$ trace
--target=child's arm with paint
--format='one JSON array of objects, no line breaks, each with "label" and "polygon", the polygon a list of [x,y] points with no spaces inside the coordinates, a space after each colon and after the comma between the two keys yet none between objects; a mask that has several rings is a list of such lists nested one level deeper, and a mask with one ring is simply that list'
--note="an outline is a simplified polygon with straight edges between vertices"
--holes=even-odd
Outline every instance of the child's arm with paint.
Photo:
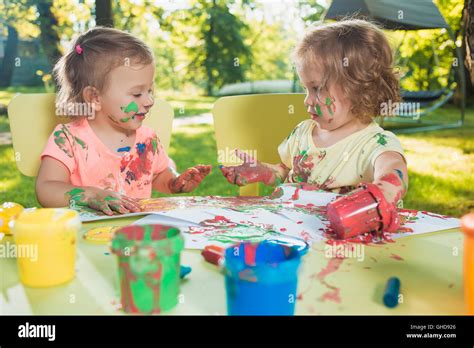
[{"label": "child's arm with paint", "polygon": [[210,172],[211,170],[211,165],[198,165],[186,169],[183,173],[179,174],[171,165],[153,178],[153,189],[163,193],[185,193],[193,191]]},{"label": "child's arm with paint", "polygon": [[100,189],[95,187],[90,187],[86,186],[82,187],[75,186],[70,183],[70,175],[68,169],[59,161],[46,155],[42,160],[38,176],[36,180],[36,193],[38,201],[43,207],[47,207],[82,206],[86,206],[96,210],[101,211],[108,215],[113,215],[114,211],[120,213],[138,212],[141,211],[140,207],[137,201],[133,199],[119,194],[113,191]]},{"label": "child's arm with paint", "polygon": [[282,163],[276,164],[271,164],[257,161],[251,156],[236,148],[235,153],[243,162],[243,164],[236,166],[220,166],[221,171],[229,183],[238,185],[239,186],[243,186],[252,183],[262,182],[266,185],[272,185],[278,182],[283,182],[288,175],[290,169]]},{"label": "child's arm with paint", "polygon": [[[398,201],[404,196],[407,191],[408,183],[407,166],[401,154],[394,151],[386,151],[381,154],[375,159],[374,166],[374,179],[372,183],[361,184],[359,188],[329,203],[327,206],[328,217],[332,227],[340,238],[344,238],[355,235],[372,231],[374,226],[370,224],[359,224],[356,229],[354,223],[365,210],[373,209],[373,204],[376,203],[379,217],[380,229],[389,232],[395,232],[400,227],[400,219],[398,215],[397,206]],[[361,195],[365,195],[365,204],[362,204]],[[355,219],[350,218],[352,215]]]},{"label": "child's arm with paint", "polygon": [[384,152],[376,158],[374,166],[374,179],[373,183],[379,186],[388,202],[395,205],[406,194],[408,186],[408,181],[407,166],[402,156],[398,152],[390,151]]}]

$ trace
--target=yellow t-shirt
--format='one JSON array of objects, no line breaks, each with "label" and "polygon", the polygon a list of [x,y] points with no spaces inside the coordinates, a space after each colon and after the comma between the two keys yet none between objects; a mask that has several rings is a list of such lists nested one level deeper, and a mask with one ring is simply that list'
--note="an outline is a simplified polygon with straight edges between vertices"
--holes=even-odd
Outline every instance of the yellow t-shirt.
[{"label": "yellow t-shirt", "polygon": [[373,182],[374,166],[376,158],[385,151],[394,151],[400,153],[405,160],[404,151],[397,137],[391,132],[383,130],[374,120],[367,127],[350,135],[334,144],[325,148],[316,147],[313,141],[312,132],[316,125],[315,121],[309,119],[298,124],[289,136],[279,145],[278,149],[281,160],[290,170],[286,181],[292,183],[305,182],[318,186],[322,189],[340,193],[344,193],[353,190],[360,182]]}]

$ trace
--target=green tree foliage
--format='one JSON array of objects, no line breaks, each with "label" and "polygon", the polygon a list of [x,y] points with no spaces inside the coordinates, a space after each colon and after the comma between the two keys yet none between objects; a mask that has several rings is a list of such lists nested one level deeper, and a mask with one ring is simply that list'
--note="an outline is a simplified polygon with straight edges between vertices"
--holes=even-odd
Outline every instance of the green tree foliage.
[{"label": "green tree foliage", "polygon": [[[402,88],[409,90],[435,90],[443,88],[448,85],[448,79],[452,66],[458,64],[463,64],[455,59],[455,43],[451,38],[445,29],[398,32],[390,35],[397,41],[403,40],[398,53],[397,62],[404,77],[401,84]],[[460,35],[463,0],[434,0],[435,3],[455,34],[456,40],[460,45]]]},{"label": "green tree foliage", "polygon": [[[252,58],[250,49],[245,43],[245,38],[248,33],[248,27],[246,23],[232,12],[232,6],[237,4],[233,1],[219,0],[192,0],[190,8],[176,11],[167,18],[167,28],[171,28],[171,32],[175,44],[183,47],[188,59],[186,66],[187,79],[201,87],[204,87],[208,95],[212,95],[215,89],[225,84],[243,81],[245,76],[245,72],[250,65]],[[248,6],[248,2],[236,5]]]},{"label": "green tree foliage", "polygon": [[277,22],[270,24],[264,20],[260,21],[254,20],[249,22],[249,26],[251,29],[251,34],[246,40],[247,44],[252,50],[253,61],[251,63],[251,68],[246,71],[246,80],[254,81],[259,80],[273,80],[280,79],[293,80],[293,71],[290,59],[290,54],[295,42],[295,37],[294,33],[286,31],[281,22]]}]

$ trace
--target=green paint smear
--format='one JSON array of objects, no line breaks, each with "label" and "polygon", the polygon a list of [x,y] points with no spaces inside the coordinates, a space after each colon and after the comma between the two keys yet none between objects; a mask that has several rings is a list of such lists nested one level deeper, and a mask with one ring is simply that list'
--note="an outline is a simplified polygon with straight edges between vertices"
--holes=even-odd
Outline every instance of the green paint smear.
[{"label": "green paint smear", "polygon": [[332,100],[328,97],[326,97],[325,103],[327,107],[328,111],[332,117],[333,113],[331,106],[332,104]]},{"label": "green paint smear", "polygon": [[106,196],[108,197],[104,197],[106,198],[103,200],[108,201],[118,200],[118,198],[110,196]]},{"label": "green paint smear", "polygon": [[85,190],[81,188],[75,188],[65,193],[70,196],[70,200],[74,201],[75,205],[78,206],[88,206],[88,203],[84,201],[83,200],[83,193]]},{"label": "green paint smear", "polygon": [[58,148],[64,152],[68,157],[72,158],[74,156],[73,155],[66,146],[66,135],[64,131],[65,128],[64,125],[62,130],[55,131],[53,134],[54,136],[54,141]]},{"label": "green paint smear", "polygon": [[145,232],[143,240],[146,241],[152,241],[152,235],[153,227],[149,225],[145,225]]},{"label": "green paint smear", "polygon": [[209,240],[215,241],[223,243],[233,243],[244,240],[246,241],[255,242],[260,241],[266,239],[268,235],[273,236],[277,236],[282,235],[272,230],[265,230],[264,228],[257,226],[250,226],[239,224],[237,226],[231,229],[226,232],[220,233],[210,237]]},{"label": "green paint smear", "polygon": [[65,192],[71,196],[75,196],[76,195],[84,192],[84,189],[80,188],[75,188],[67,192]]},{"label": "green paint smear", "polygon": [[135,101],[131,101],[126,107],[121,107],[121,110],[126,113],[132,112],[132,111],[136,113],[138,112],[138,106],[136,102]]},{"label": "green paint smear", "polygon": [[60,130],[53,133],[54,137],[55,143],[59,145],[60,144],[65,144],[65,138],[61,136],[65,134],[62,132],[64,131]]},{"label": "green paint smear", "polygon": [[84,149],[86,148],[86,143],[84,141],[77,137],[74,137],[75,141]]},{"label": "green paint smear", "polygon": [[129,121],[130,119],[130,117],[126,117],[128,118],[123,118],[119,120],[124,123],[125,123]]},{"label": "green paint smear", "polygon": [[153,148],[153,152],[156,153],[157,151],[157,139],[155,138],[153,138],[152,141]]},{"label": "green paint smear", "polygon": [[308,150],[304,150],[300,152],[301,157],[302,156],[300,160],[301,161],[299,162],[304,161],[308,158]]},{"label": "green paint smear", "polygon": [[375,136],[377,137],[377,143],[384,146],[385,145],[387,144],[386,136],[381,133],[377,133]]},{"label": "green paint smear", "polygon": [[320,117],[322,116],[322,112],[320,107],[319,104],[316,104],[315,108],[316,110],[317,115]]}]

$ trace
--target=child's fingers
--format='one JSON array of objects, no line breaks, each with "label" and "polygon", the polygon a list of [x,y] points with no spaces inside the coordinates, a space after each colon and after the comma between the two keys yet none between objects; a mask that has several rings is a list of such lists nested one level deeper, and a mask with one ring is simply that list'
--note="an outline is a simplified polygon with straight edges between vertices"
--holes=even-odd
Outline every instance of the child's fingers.
[{"label": "child's fingers", "polygon": [[225,177],[228,174],[230,170],[230,167],[225,167],[227,166],[220,165],[219,168]]},{"label": "child's fingers", "polygon": [[211,171],[212,167],[212,165],[198,165],[194,167],[199,170],[200,174],[204,177],[208,175]]},{"label": "child's fingers", "polygon": [[187,193],[192,191],[198,186],[196,182],[194,181],[189,181],[185,183],[184,184],[181,189],[181,192],[183,192]]},{"label": "child's fingers", "polygon": [[132,203],[124,199],[122,199],[122,203],[124,207],[132,212],[140,212],[141,210],[141,206],[135,203]]},{"label": "child's fingers", "polygon": [[200,174],[200,170],[196,167],[192,167],[187,169],[182,175],[189,180],[192,176]]},{"label": "child's fingers", "polygon": [[108,204],[111,209],[121,214],[125,214],[131,212],[123,206],[122,201],[118,200],[119,201],[109,201]]},{"label": "child's fingers", "polygon": [[247,181],[245,178],[238,174],[236,174],[235,178],[234,183],[239,186],[243,186],[246,185]]},{"label": "child's fingers", "polygon": [[251,163],[251,164],[256,162],[256,160],[251,156],[239,149],[236,149],[235,152],[236,156],[240,158],[240,159],[244,161],[244,163]]},{"label": "child's fingers", "polygon": [[92,201],[87,205],[91,208],[102,212],[109,216],[113,215],[113,212],[105,202]]},{"label": "child's fingers", "polygon": [[235,184],[235,168],[233,167],[229,167],[221,166],[220,168],[222,173],[229,183],[234,184]]},{"label": "child's fingers", "polygon": [[179,193],[183,192],[182,190],[184,182],[182,176],[180,176],[173,180],[170,186],[171,191],[175,193]]},{"label": "child's fingers", "polygon": [[136,200],[135,199],[124,196],[121,197],[122,201],[125,207],[131,211],[136,212],[137,212],[141,211],[141,207],[140,203]]}]

